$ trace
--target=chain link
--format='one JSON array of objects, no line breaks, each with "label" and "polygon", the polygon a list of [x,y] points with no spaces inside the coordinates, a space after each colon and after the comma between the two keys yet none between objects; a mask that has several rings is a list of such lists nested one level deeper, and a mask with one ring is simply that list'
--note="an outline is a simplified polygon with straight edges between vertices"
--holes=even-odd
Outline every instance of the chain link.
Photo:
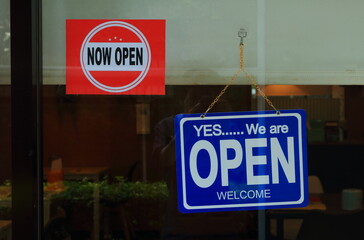
[{"label": "chain link", "polygon": [[244,44],[240,44],[239,48],[240,50],[240,61],[239,68],[232,77],[227,84],[218,95],[212,102],[207,109],[201,116],[203,119],[206,115],[213,107],[219,100],[221,97],[232,84],[241,71],[250,82],[251,84],[256,90],[265,100],[270,107],[272,107],[276,112],[278,116],[280,113],[263,91],[258,85],[255,81],[253,77],[245,70],[244,65]]}]

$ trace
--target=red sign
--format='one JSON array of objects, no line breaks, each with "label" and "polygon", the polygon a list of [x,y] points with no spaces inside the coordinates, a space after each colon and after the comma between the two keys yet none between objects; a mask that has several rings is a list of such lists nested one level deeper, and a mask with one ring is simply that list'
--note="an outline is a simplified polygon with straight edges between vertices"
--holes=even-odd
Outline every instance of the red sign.
[{"label": "red sign", "polygon": [[66,20],[66,90],[67,94],[112,94],[135,95],[165,95],[165,20]]}]

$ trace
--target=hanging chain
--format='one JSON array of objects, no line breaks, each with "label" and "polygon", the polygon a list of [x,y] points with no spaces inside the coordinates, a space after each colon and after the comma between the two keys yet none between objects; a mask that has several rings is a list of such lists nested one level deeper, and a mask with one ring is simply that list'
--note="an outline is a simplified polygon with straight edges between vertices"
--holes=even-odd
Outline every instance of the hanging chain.
[{"label": "hanging chain", "polygon": [[244,74],[246,78],[250,81],[251,85],[253,85],[256,90],[264,99],[271,108],[275,110],[278,115],[280,114],[280,111],[275,107],[271,101],[266,95],[263,91],[258,85],[255,81],[253,77],[248,73],[244,67],[244,44],[240,44],[240,68],[241,70]]},{"label": "hanging chain", "polygon": [[206,115],[213,107],[219,100],[221,97],[232,84],[240,72],[242,72],[259,94],[264,98],[268,105],[274,109],[279,116],[280,112],[279,111],[268,98],[261,88],[258,85],[250,74],[245,70],[244,65],[244,45],[242,41],[241,41],[239,46],[240,52],[240,61],[239,68],[232,77],[227,84],[222,90],[219,94],[212,102],[207,109],[201,116],[203,119]]}]

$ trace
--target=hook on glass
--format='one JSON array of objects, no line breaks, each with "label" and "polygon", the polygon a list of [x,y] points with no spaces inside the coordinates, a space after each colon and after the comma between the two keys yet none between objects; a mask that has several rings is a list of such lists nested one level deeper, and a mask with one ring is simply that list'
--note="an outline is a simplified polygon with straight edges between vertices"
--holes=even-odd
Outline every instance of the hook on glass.
[{"label": "hook on glass", "polygon": [[242,30],[241,28],[238,32],[238,37],[240,37],[240,44],[243,45],[243,40],[246,36],[247,38],[247,31],[246,30],[242,28]]}]

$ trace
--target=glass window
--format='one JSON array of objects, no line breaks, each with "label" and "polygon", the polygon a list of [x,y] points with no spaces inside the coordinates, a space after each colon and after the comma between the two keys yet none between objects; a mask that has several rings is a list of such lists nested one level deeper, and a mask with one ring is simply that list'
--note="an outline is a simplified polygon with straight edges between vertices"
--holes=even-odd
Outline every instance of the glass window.
[{"label": "glass window", "polygon": [[11,194],[12,190],[11,185],[11,181],[12,177],[11,172],[11,103],[10,76],[10,14],[9,1],[2,1],[0,3],[0,152],[1,156],[0,161],[1,168],[0,169],[0,237],[7,237],[11,238]]},{"label": "glass window", "polygon": [[[351,229],[355,232],[361,228],[353,224],[347,226],[343,224],[363,221],[360,212],[362,201],[351,210],[346,210],[346,197],[361,196],[364,185],[361,179],[364,133],[362,125],[363,115],[357,107],[363,100],[360,51],[362,35],[359,24],[361,17],[357,5],[336,1],[328,3],[312,1],[301,3],[283,0],[269,2],[264,0],[198,1],[117,1],[111,0],[106,2],[92,1],[43,1],[43,37],[44,83],[43,87],[44,135],[44,197],[45,235],[50,239],[136,239],[263,239],[279,236],[288,239],[310,239],[312,233],[317,233],[315,218],[322,218],[321,223],[340,224],[335,235],[341,237]],[[277,109],[305,109],[307,114],[308,171],[309,175],[309,204],[307,208],[278,210],[256,210],[182,214],[177,209],[176,174],[173,117],[180,113],[204,113],[239,68],[239,63],[250,74]],[[88,95],[66,94],[66,19],[166,19],[166,95]],[[210,112],[271,110],[270,106],[243,72],[235,79]],[[334,230],[321,226],[323,239]],[[242,28],[248,32],[242,40],[237,33]],[[243,55],[239,50],[239,41],[244,41]],[[318,186],[312,183],[318,179]],[[331,213],[336,219],[329,219]]]}]

